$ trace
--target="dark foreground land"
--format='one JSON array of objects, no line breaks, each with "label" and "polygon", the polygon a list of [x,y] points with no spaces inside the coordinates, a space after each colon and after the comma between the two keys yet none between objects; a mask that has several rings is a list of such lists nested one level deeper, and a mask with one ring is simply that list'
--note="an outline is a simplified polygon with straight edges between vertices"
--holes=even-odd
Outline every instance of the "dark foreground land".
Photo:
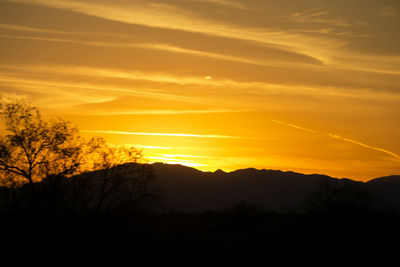
[{"label": "dark foreground land", "polygon": [[20,196],[30,191],[26,187],[13,192],[21,197],[13,199],[19,203],[9,203],[5,206],[5,196],[10,196],[9,191],[3,188],[3,204],[0,216],[2,255],[4,259],[12,257],[14,262],[29,256],[34,261],[44,261],[51,258],[56,258],[58,263],[67,260],[78,261],[82,259],[97,261],[109,260],[116,261],[124,260],[130,265],[161,264],[204,265],[212,264],[243,265],[260,264],[266,266],[385,266],[398,260],[398,243],[400,239],[400,216],[397,208],[393,203],[376,195],[363,183],[354,183],[348,180],[335,180],[323,184],[297,204],[289,208],[279,209],[268,208],[257,203],[241,202],[217,209],[210,208],[202,211],[174,211],[170,208],[155,205],[151,208],[142,206],[132,206],[122,202],[102,210],[88,209],[81,211],[69,209],[70,203],[62,197],[62,190],[55,196],[49,193],[45,186],[37,186],[38,191],[34,206],[25,203],[31,199]]},{"label": "dark foreground land", "polygon": [[82,258],[97,260],[108,259],[127,260],[133,264],[140,263],[151,263],[212,264],[238,264],[242,265],[255,264],[271,264],[275,266],[359,266],[373,263],[382,267],[398,258],[398,241],[400,237],[399,225],[400,219],[398,215],[386,213],[349,213],[305,214],[293,212],[282,212],[266,211],[248,204],[242,204],[228,210],[216,212],[210,211],[199,213],[155,213],[107,214],[92,216],[75,216],[23,215],[1,216],[3,256],[18,252],[25,255],[36,254],[35,258],[44,260],[50,257],[54,257],[77,260]]}]

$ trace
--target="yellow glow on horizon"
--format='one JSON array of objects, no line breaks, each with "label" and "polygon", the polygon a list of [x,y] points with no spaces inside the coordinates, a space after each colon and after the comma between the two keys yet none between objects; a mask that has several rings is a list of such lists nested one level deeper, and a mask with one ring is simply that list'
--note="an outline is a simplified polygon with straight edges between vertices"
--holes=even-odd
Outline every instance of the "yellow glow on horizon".
[{"label": "yellow glow on horizon", "polygon": [[153,163],[160,162],[168,164],[178,164],[183,165],[189,167],[200,167],[204,166],[203,164],[187,160],[180,159],[176,159],[176,158],[172,156],[170,157],[165,157],[151,156],[145,157],[150,160],[149,163]]}]

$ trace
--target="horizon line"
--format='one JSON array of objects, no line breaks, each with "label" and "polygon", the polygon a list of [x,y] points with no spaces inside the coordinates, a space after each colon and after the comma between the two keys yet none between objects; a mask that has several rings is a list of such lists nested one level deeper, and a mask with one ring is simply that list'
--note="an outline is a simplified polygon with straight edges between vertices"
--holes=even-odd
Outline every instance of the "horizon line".
[{"label": "horizon line", "polygon": [[180,163],[155,162],[150,162],[146,164],[148,164],[152,165],[153,164],[160,164],[169,165],[180,166],[189,168],[197,170],[204,173],[211,172],[209,173],[214,173],[218,171],[221,171],[227,174],[242,170],[255,169],[253,170],[260,171],[277,171],[285,173],[295,173],[304,175],[308,176],[315,175],[326,176],[333,179],[340,179],[338,180],[346,179],[358,182],[366,183],[372,180],[382,178],[394,176],[400,176],[400,174],[394,174],[382,176],[371,178],[367,178],[364,180],[359,180],[354,178],[342,177],[340,178],[331,176],[327,174],[313,172],[311,173],[305,173],[297,171],[286,170],[278,169],[270,169],[264,168],[248,167],[240,168],[233,170],[228,170],[226,171],[220,168],[217,169],[213,171],[209,170],[202,170],[195,167],[200,167],[198,166],[190,166]]}]

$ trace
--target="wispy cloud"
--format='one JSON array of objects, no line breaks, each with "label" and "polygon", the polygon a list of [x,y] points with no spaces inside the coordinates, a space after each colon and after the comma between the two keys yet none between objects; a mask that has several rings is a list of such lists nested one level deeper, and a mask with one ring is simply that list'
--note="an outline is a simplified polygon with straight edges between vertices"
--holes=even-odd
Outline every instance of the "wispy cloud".
[{"label": "wispy cloud", "polygon": [[80,132],[91,133],[100,133],[107,134],[128,135],[132,135],[151,136],[172,137],[184,137],[205,138],[239,138],[241,137],[235,136],[224,135],[212,134],[196,134],[176,133],[148,133],[138,132],[118,131],[112,131],[92,130],[83,130]]},{"label": "wispy cloud", "polygon": [[379,15],[382,17],[387,18],[393,18],[398,17],[400,13],[400,9],[395,7],[384,7],[379,11]]},{"label": "wispy cloud", "polygon": [[[11,1],[37,4],[49,7],[64,9],[134,25],[140,25],[159,29],[170,29],[178,31],[188,32],[255,42],[264,46],[272,47],[305,56],[323,64],[353,70],[353,64],[336,64],[338,58],[345,57],[350,61],[354,58],[345,54],[346,48],[355,37],[366,37],[365,32],[353,32],[352,23],[340,18],[336,18],[327,10],[319,8],[281,16],[280,19],[284,19],[298,23],[308,23],[314,27],[299,27],[283,29],[251,26],[238,23],[234,25],[227,21],[208,19],[204,16],[199,16],[195,11],[182,8],[178,5],[154,3],[136,0],[127,2],[123,1],[101,2],[78,0],[9,0]],[[251,64],[265,65],[272,64],[267,60],[252,59],[184,48],[168,44],[161,44],[156,42],[155,45],[149,44],[138,44],[144,48],[155,49],[173,52],[189,54]],[[32,36],[27,38],[34,38],[57,42],[72,42],[89,45],[100,46],[108,46],[133,47],[138,45],[127,42],[102,42],[75,40],[69,40],[62,38],[45,38]],[[220,0],[207,0],[224,5],[236,5],[235,2]],[[389,16],[396,14],[397,10],[392,8],[387,8],[382,14]],[[378,70],[376,62],[370,61],[368,71]],[[335,29],[338,28],[349,28],[345,31]],[[276,66],[277,62],[273,62],[272,66]],[[325,33],[320,35],[315,32]],[[25,38],[20,36],[14,38]],[[35,31],[38,29],[29,29]]]},{"label": "wispy cloud", "polygon": [[[0,35],[0,38],[5,39],[10,39],[31,40],[51,42],[62,43],[68,43],[88,46],[118,48],[137,48],[141,49],[162,51],[183,54],[198,57],[202,57],[240,63],[262,66],[269,66],[284,67],[290,65],[290,66],[319,65],[323,65],[322,62],[314,58],[296,53],[288,53],[293,56],[293,58],[279,59],[270,58],[266,59],[252,58],[241,56],[226,54],[212,52],[186,48],[166,43],[149,42],[148,43],[134,39],[130,36],[110,33],[76,32],[59,31],[53,30],[27,27],[23,26],[0,24],[0,28],[4,28],[21,31],[37,33],[47,33],[68,35],[71,38],[55,36],[30,36],[26,34],[22,35],[10,34],[4,34]],[[86,39],[88,35],[103,35],[106,37],[115,37],[100,41],[90,40]],[[295,59],[301,55],[304,62]],[[86,40],[82,40],[81,35],[85,35]],[[115,41],[116,37],[122,37],[122,39]],[[285,50],[278,50],[276,51],[283,52]]]},{"label": "wispy cloud", "polygon": [[[272,59],[264,60],[266,59],[246,58],[246,57],[230,55],[190,49],[180,47],[172,45],[166,44],[160,44],[150,43],[148,44],[136,44],[131,46],[140,48],[149,49],[179,53],[185,54],[202,57],[217,59],[227,61],[249,64],[253,65],[266,66],[277,66],[279,67],[288,66],[288,62],[282,59]],[[310,65],[310,64],[317,65],[322,65],[323,63],[316,59],[312,58],[306,63],[300,63],[293,61],[289,62],[291,66]]]},{"label": "wispy cloud", "polygon": [[44,29],[26,26],[11,24],[0,23],[0,29],[10,30],[17,31],[29,32],[33,32],[38,33],[36,32],[45,33],[50,33],[54,34],[65,33],[63,32],[58,30]]},{"label": "wispy cloud", "polygon": [[322,132],[302,127],[294,124],[288,123],[273,119],[271,119],[271,121],[277,123],[282,124],[286,126],[305,131],[318,134],[322,134],[330,137],[336,139],[346,142],[358,145],[359,146],[369,149],[377,151],[382,152],[391,156],[399,159],[400,155],[397,154],[386,149],[381,148],[373,146],[351,139],[335,134]]},{"label": "wispy cloud", "polygon": [[230,0],[189,0],[193,2],[210,3],[227,7],[232,8],[234,8],[244,10],[251,10],[251,8],[246,6],[243,4],[239,2]]},{"label": "wispy cloud", "polygon": [[[198,98],[180,95],[156,92],[149,90],[138,90],[116,86],[104,85],[92,85],[82,82],[56,81],[49,81],[45,79],[39,79],[20,77],[17,78],[13,75],[0,75],[0,82],[5,82],[10,83],[16,85],[27,85],[26,89],[27,88],[31,91],[35,91],[36,86],[41,90],[38,91],[44,93],[41,87],[53,88],[53,90],[58,89],[59,93],[60,92],[71,94],[70,89],[77,89],[84,90],[85,94],[91,91],[97,91],[111,93],[119,93],[127,95],[138,95],[158,99],[178,101],[189,102],[193,103],[202,102]],[[110,100],[110,98],[103,96],[103,101]]]},{"label": "wispy cloud", "polygon": [[[161,110],[156,108],[142,109],[117,109],[106,111],[113,113],[149,114],[208,113],[248,111],[262,108],[262,104],[251,100],[255,97],[265,97],[269,95],[290,96],[334,97],[339,98],[394,100],[400,99],[400,95],[394,92],[371,90],[362,90],[358,88],[309,85],[284,84],[261,82],[247,82],[228,79],[206,78],[206,76],[155,72],[145,72],[134,70],[65,65],[0,65],[0,82],[23,86],[29,90],[43,92],[44,87],[54,89],[46,94],[57,92],[71,96],[73,89],[77,95],[76,100],[85,101],[92,99],[96,102],[102,101],[101,99],[109,100],[112,95],[115,99],[115,94],[129,96],[137,96],[168,101],[203,104],[218,104],[219,108],[209,108],[195,109],[187,108],[180,111],[166,107]],[[119,84],[95,82],[98,79],[109,79],[133,82],[128,86]],[[227,99],[220,99],[213,101],[203,93],[206,91],[220,97],[225,95]],[[194,85],[199,89],[187,91],[186,86]],[[163,88],[156,86],[161,84],[177,86]],[[80,99],[78,96],[83,94],[87,95]],[[149,82],[145,87],[142,82]],[[242,96],[250,97],[247,101]],[[98,94],[103,94],[100,99]]]},{"label": "wispy cloud", "polygon": [[[55,29],[44,28],[40,28],[23,25],[12,24],[0,23],[0,29],[11,30],[11,31],[20,32],[41,33],[59,35],[72,35],[83,36],[87,37],[89,35],[94,36],[115,37],[128,38],[132,36],[122,34],[106,32],[96,32],[90,31],[92,32],[84,31],[70,31]],[[60,39],[61,40],[67,41],[68,40]]]},{"label": "wispy cloud", "polygon": [[[35,33],[35,34],[39,33],[56,35],[67,36],[71,37],[72,36],[76,36],[82,38],[82,36],[86,37],[90,36],[97,37],[95,36],[111,37],[128,38],[132,39],[132,36],[124,34],[115,33],[109,32],[104,32],[72,31],[60,30],[58,29],[40,28],[23,25],[0,23],[0,29],[11,31],[14,33],[21,33],[21,32],[25,33],[25,36],[7,35],[3,35],[9,38],[15,37],[16,38],[22,38],[24,37],[28,39],[30,37],[26,35],[28,33]],[[42,39],[48,41],[63,42],[74,42],[74,40],[57,38],[44,38]],[[97,45],[94,41],[91,45]],[[34,36],[30,38],[34,38]],[[84,44],[84,42],[81,43]]]},{"label": "wispy cloud", "polygon": [[[172,149],[172,147],[157,146],[141,145],[131,145],[129,146],[137,148],[152,149],[157,149],[168,150]],[[175,149],[176,149],[178,148],[173,148]]]},{"label": "wispy cloud", "polygon": [[[8,34],[1,34],[0,38],[8,39],[32,40],[63,43],[67,43],[99,47],[130,48],[137,48],[141,49],[162,51],[182,54],[247,64],[259,66],[274,67],[308,67],[312,71],[318,70],[328,62],[327,60],[322,61],[309,55],[303,55],[297,52],[289,51],[294,56],[304,56],[303,61],[298,61],[293,58],[281,59],[270,58],[266,59],[225,54],[193,49],[186,48],[167,43],[147,42],[139,41],[128,35],[112,33],[91,32],[64,31],[38,28],[8,24],[0,24],[0,28],[24,32],[56,34],[58,36],[36,36]],[[400,64],[400,58],[397,56],[380,56],[368,55],[341,50],[338,54],[336,50],[336,56],[329,59],[329,64],[332,70],[349,70],[376,73],[399,75],[400,73],[397,66]],[[316,33],[330,33],[338,36],[349,35],[355,38],[355,34],[350,32],[335,32],[331,29],[306,29],[290,30],[293,32]],[[86,36],[97,35],[101,35],[105,37],[120,37],[119,41],[115,41],[116,38],[110,38],[99,41],[79,38],[83,35]],[[277,48],[277,51],[285,51],[285,47]],[[58,37],[59,34],[64,35],[64,37]]]},{"label": "wispy cloud", "polygon": [[[205,79],[205,77],[172,74],[160,72],[144,72],[136,70],[130,70],[107,68],[88,67],[84,66],[58,65],[2,65],[1,67],[5,69],[5,70],[24,71],[31,73],[51,73],[59,75],[65,75],[101,77],[104,78],[114,78],[134,80],[138,81],[142,80],[165,83],[169,83],[183,85],[206,85],[204,84],[220,85],[220,81]],[[125,92],[135,91],[130,89]]]},{"label": "wispy cloud", "polygon": [[166,157],[181,158],[209,158],[205,156],[192,155],[176,154],[162,154],[160,155]]},{"label": "wispy cloud", "polygon": [[96,112],[103,115],[165,115],[186,114],[199,114],[220,113],[242,112],[247,112],[250,110],[242,110],[224,109],[202,110],[201,109],[195,110],[182,110],[178,109],[174,110],[170,109],[170,110],[166,109],[154,110],[139,110],[131,109],[133,110],[123,111],[118,111],[120,110],[112,111],[102,111]]},{"label": "wispy cloud", "polygon": [[70,10],[121,22],[152,27],[177,30],[198,33],[207,34],[217,36],[257,42],[266,45],[276,45],[283,49],[307,55],[320,61],[324,61],[326,57],[326,53],[329,49],[344,46],[346,42],[329,38],[325,38],[313,36],[297,34],[286,31],[263,28],[261,29],[256,27],[252,28],[241,26],[235,26],[228,23],[217,22],[199,17],[194,13],[176,6],[161,7],[152,5],[144,1],[134,1],[122,4],[117,2],[102,3],[87,1],[67,0],[34,0],[30,1],[24,0],[13,0],[16,2],[25,2],[34,3],[50,7]]},{"label": "wispy cloud", "polygon": [[109,42],[91,41],[75,39],[71,39],[55,37],[31,36],[26,36],[28,35],[23,36],[15,35],[8,34],[10,35],[0,35],[0,38],[5,39],[12,39],[31,40],[46,41],[50,42],[67,43],[77,44],[90,46],[107,47],[140,47],[144,48],[145,46],[138,44],[140,45],[133,43],[113,42]]},{"label": "wispy cloud", "polygon": [[329,11],[321,9],[317,9],[319,10],[313,10],[301,12],[294,13],[289,16],[286,18],[297,23],[323,24],[340,27],[349,27],[352,25],[351,24],[342,19],[334,18],[327,18],[330,13]]}]

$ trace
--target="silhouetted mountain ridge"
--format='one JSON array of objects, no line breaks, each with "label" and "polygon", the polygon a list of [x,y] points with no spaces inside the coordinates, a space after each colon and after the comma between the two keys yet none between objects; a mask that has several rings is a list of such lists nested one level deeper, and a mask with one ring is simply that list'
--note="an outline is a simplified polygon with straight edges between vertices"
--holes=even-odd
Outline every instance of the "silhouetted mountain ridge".
[{"label": "silhouetted mountain ridge", "polygon": [[258,170],[254,168],[241,169],[230,172],[226,172],[219,170],[212,172],[203,172],[196,169],[179,165],[172,165],[160,163],[153,163],[153,169],[158,179],[166,200],[166,207],[174,210],[185,211],[196,211],[208,209],[224,209],[241,202],[249,202],[258,204],[270,209],[277,209],[286,208],[295,205],[308,195],[315,191],[319,183],[323,181],[336,179],[328,176],[315,174],[311,175],[307,175],[293,172],[285,172],[278,170]]},{"label": "silhouetted mountain ridge", "polygon": [[386,176],[373,179],[370,180],[366,183],[378,183],[383,182],[396,183],[400,183],[400,175],[393,175],[389,176]]},{"label": "silhouetted mountain ridge", "polygon": [[173,164],[155,163],[152,164],[154,172],[159,181],[161,188],[165,196],[166,208],[181,211],[197,211],[209,209],[224,209],[241,202],[255,203],[269,209],[283,209],[295,207],[303,200],[315,192],[323,183],[361,184],[366,185],[370,191],[400,206],[400,176],[393,176],[377,178],[365,183],[345,178],[334,178],[326,175],[316,174],[305,174],[289,171],[248,168],[227,172],[220,170],[212,172],[203,172],[191,167]]},{"label": "silhouetted mountain ridge", "polygon": [[393,176],[388,176],[377,178],[371,180],[366,183],[367,187],[374,193],[381,197],[390,201],[398,207],[400,207],[400,175],[391,175]]},{"label": "silhouetted mountain ridge", "polygon": [[[370,191],[381,198],[386,199],[400,207],[400,176],[398,175],[376,178],[364,183],[346,178],[335,178],[320,174],[305,174],[289,171],[248,168],[226,172],[220,169],[213,172],[208,171],[204,172],[194,168],[177,164],[152,163],[151,167],[157,180],[164,199],[164,206],[166,210],[172,210],[184,212],[193,212],[207,210],[225,210],[241,202],[253,203],[268,209],[279,210],[298,207],[300,203],[314,193],[324,184],[342,184],[363,185]],[[77,176],[78,180],[90,180],[92,185],[102,175],[103,169],[84,174],[81,179]],[[133,162],[114,167],[117,171],[122,168],[125,172],[135,169]],[[114,194],[118,195],[121,190],[117,190]]]}]

